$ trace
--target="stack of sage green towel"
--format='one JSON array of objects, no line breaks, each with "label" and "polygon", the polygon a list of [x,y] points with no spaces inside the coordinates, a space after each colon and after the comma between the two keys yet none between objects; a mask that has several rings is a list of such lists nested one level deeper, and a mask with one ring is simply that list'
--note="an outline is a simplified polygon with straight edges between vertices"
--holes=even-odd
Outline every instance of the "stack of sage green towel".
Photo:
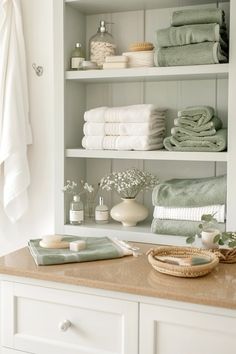
[{"label": "stack of sage green towel", "polygon": [[156,41],[157,49],[154,56],[155,66],[162,66],[194,65],[203,64],[213,64],[224,63],[228,61],[228,39],[224,11],[218,8],[210,8],[206,9],[195,9],[176,11],[172,13],[171,27],[159,30],[156,33]]},{"label": "stack of sage green towel", "polygon": [[222,129],[222,123],[221,119],[215,116],[215,112],[213,108],[208,106],[194,106],[192,107],[188,107],[178,112],[178,117],[174,121],[175,126],[171,130],[171,136],[164,138],[164,147],[170,151],[201,151],[216,152],[225,150],[227,146],[227,129]]},{"label": "stack of sage green towel", "polygon": [[[198,212],[198,209],[218,210],[220,212],[225,209],[226,197],[226,175],[216,177],[189,179],[174,179],[161,183],[154,188],[152,196],[152,200],[154,207],[154,216],[151,227],[151,232],[158,234],[189,236],[193,236],[199,233],[199,224],[201,220],[201,216]],[[225,228],[225,215],[221,216],[219,212],[219,215],[215,215],[216,219],[223,221],[218,223],[217,228],[224,232]],[[169,219],[165,219],[158,215],[158,210],[160,206],[170,214]],[[175,215],[173,218],[172,215],[171,210],[175,210]],[[179,213],[179,218],[175,217]],[[195,215],[199,216],[196,218],[193,216]]]}]

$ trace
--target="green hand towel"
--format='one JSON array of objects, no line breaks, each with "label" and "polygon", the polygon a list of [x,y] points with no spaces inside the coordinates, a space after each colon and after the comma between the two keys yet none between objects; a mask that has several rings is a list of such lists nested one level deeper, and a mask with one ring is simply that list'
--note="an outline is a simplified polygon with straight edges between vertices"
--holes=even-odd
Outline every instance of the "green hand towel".
[{"label": "green hand towel", "polygon": [[178,111],[178,117],[187,119],[197,123],[199,126],[205,124],[211,120],[213,118],[214,114],[215,113],[213,108],[209,106],[191,106]]},{"label": "green hand towel", "polygon": [[[199,225],[200,223],[195,221],[173,220],[164,220],[156,219],[154,218],[152,222],[151,228],[151,232],[156,234],[173,235],[189,237],[187,236],[193,236],[200,233]],[[224,223],[220,223],[216,225],[218,227],[220,231],[225,231],[225,225]]]},{"label": "green hand towel", "polygon": [[171,25],[174,26],[179,26],[191,24],[199,24],[216,23],[220,25],[221,26],[223,26],[225,22],[225,15],[223,10],[219,8],[205,8],[201,9],[195,9],[181,10],[173,12],[172,16]]},{"label": "green hand towel", "polygon": [[193,139],[191,138],[198,137],[205,137],[212,136],[216,134],[216,132],[215,128],[212,128],[208,130],[204,131],[205,130],[197,132],[184,127],[178,126],[176,126],[171,129],[171,133],[173,137],[175,137],[178,141],[182,141],[183,140],[182,137],[184,137],[184,140],[188,138]]},{"label": "green hand towel", "polygon": [[192,44],[204,42],[220,42],[222,47],[227,48],[227,44],[222,38],[220,34],[220,28],[219,24],[213,23],[205,24],[189,25],[178,27],[171,27],[164,29],[158,30],[156,33],[156,42],[158,47],[167,47],[187,45]]},{"label": "green hand towel", "polygon": [[216,131],[222,128],[222,123],[221,119],[217,117],[213,117],[209,122],[205,124],[199,125],[199,123],[187,118],[178,118],[174,120],[174,125],[183,128],[191,132],[198,132],[207,131],[213,128]]},{"label": "green hand towel", "polygon": [[160,67],[173,66],[203,65],[211,64],[226,63],[227,61],[227,57],[225,53],[221,49],[219,42],[205,42],[201,43],[193,44],[183,46],[179,46],[164,48],[160,48],[155,51],[154,56],[154,61],[155,65]]},{"label": "green hand towel", "polygon": [[180,135],[170,136],[164,139],[164,146],[167,150],[172,151],[190,151],[213,152],[217,152],[224,151],[227,147],[227,129],[219,129],[215,135],[209,136],[202,136],[204,137],[197,136],[193,136],[185,134]]},{"label": "green hand towel", "polygon": [[115,243],[110,239],[106,237],[76,237],[68,236],[63,238],[63,241],[67,241],[70,242],[80,240],[86,240],[86,248],[78,252],[72,251],[68,249],[55,249],[43,248],[39,246],[40,239],[29,240],[28,245],[30,251],[37,265],[48,265],[90,261],[109,259],[123,257],[125,252]]},{"label": "green hand towel", "polygon": [[226,177],[224,174],[223,176],[202,178],[188,179],[173,179],[163,182],[159,184],[153,189],[152,198],[153,206],[157,205],[167,207],[198,207],[217,204],[221,204],[221,205],[226,203]]}]

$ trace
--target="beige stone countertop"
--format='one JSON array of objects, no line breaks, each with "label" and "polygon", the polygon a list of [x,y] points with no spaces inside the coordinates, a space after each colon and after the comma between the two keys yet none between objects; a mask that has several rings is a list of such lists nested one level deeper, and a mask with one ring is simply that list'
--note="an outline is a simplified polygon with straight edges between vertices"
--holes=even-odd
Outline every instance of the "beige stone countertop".
[{"label": "beige stone countertop", "polygon": [[159,273],[151,267],[144,252],[155,246],[148,244],[138,244],[144,255],[137,257],[129,256],[118,259],[91,262],[77,263],[49,266],[37,266],[34,261],[28,249],[24,248],[0,258],[0,273],[62,283],[89,287],[153,297],[221,307],[232,309],[236,309],[236,264],[220,264],[209,274],[200,278],[179,278]]}]

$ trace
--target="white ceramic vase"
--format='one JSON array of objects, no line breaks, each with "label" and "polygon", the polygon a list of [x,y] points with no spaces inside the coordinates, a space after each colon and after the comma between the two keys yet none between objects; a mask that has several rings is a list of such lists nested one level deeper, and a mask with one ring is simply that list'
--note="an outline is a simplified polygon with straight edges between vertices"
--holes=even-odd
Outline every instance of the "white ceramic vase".
[{"label": "white ceramic vase", "polygon": [[219,234],[219,230],[212,228],[208,228],[210,229],[203,230],[201,233],[202,245],[206,248],[211,249],[215,249],[219,248],[219,246],[216,242],[215,244],[214,241],[215,236]]},{"label": "white ceramic vase", "polygon": [[128,227],[135,226],[138,222],[142,221],[147,218],[148,214],[148,208],[143,205],[139,203],[134,199],[136,198],[122,198],[122,202],[116,205],[111,209],[110,214],[112,218],[113,219],[122,223],[123,226]]}]

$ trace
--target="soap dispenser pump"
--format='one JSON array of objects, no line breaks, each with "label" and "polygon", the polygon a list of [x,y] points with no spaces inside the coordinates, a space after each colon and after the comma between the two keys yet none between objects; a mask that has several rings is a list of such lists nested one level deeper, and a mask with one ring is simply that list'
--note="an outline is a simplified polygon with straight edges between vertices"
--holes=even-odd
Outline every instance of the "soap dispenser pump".
[{"label": "soap dispenser pump", "polygon": [[107,30],[106,25],[109,24],[113,24],[102,20],[101,20],[96,34],[90,38],[89,44],[90,54],[90,60],[98,65],[99,68],[102,68],[104,62],[106,57],[109,56],[115,55],[115,52],[116,46],[115,46],[113,37]]}]

